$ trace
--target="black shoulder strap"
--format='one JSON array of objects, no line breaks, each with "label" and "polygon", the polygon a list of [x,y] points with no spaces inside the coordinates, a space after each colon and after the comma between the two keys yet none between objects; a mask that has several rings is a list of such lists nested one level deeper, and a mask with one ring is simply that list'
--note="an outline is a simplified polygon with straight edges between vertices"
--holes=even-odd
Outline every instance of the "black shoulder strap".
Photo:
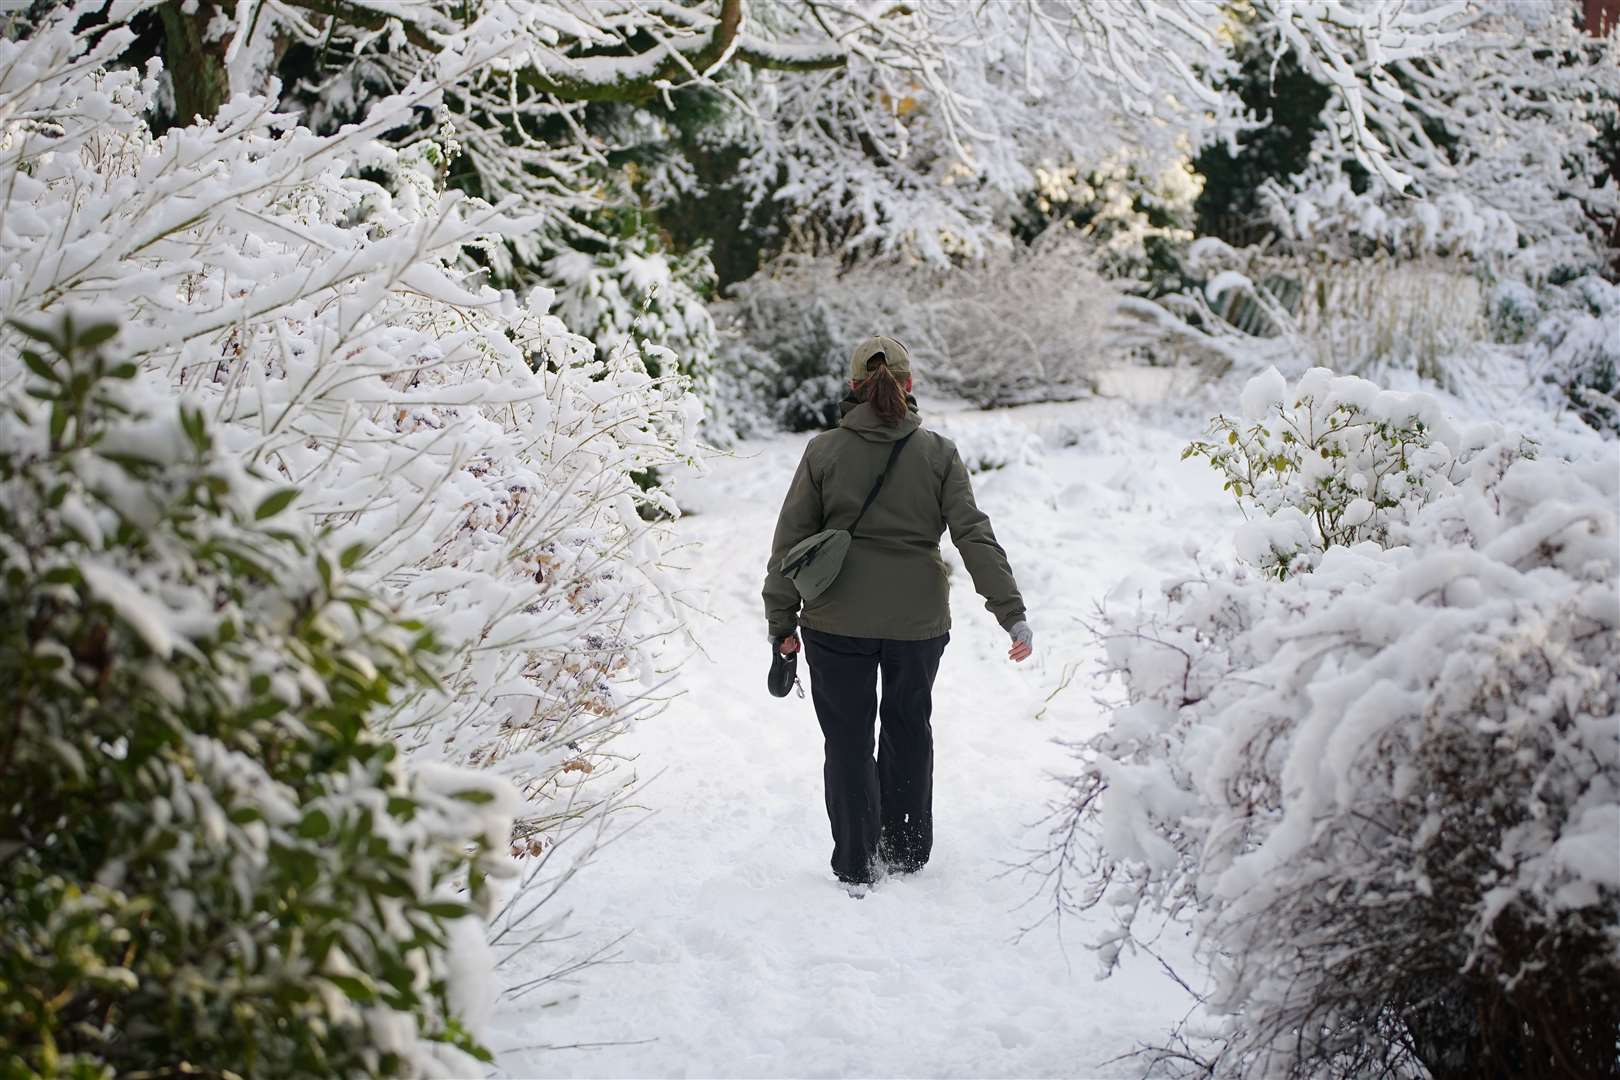
[{"label": "black shoulder strap", "polygon": [[859,513],[848,529],[852,536],[866,512],[875,500],[889,472],[906,444],[915,433],[916,428],[894,444],[883,470],[879,475],[864,502]]}]

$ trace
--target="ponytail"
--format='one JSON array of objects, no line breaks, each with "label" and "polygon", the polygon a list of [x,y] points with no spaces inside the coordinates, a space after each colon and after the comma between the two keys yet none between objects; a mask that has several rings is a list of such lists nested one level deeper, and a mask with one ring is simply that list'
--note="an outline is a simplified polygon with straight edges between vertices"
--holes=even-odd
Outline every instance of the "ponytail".
[{"label": "ponytail", "polygon": [[862,398],[871,403],[879,419],[889,425],[896,425],[907,415],[908,407],[905,392],[888,366],[884,355],[880,353],[867,361],[868,377],[859,385]]}]

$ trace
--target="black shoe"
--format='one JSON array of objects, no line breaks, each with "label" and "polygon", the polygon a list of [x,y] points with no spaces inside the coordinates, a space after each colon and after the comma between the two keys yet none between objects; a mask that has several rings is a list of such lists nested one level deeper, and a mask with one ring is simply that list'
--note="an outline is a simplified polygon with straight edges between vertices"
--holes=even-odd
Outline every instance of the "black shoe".
[{"label": "black shoe", "polygon": [[797,681],[796,670],[796,654],[783,654],[773,644],[771,665],[768,676],[768,689],[773,696],[780,698],[788,695]]},{"label": "black shoe", "polygon": [[927,861],[926,857],[920,858],[904,856],[892,851],[880,851],[880,861],[886,873],[901,876],[913,874],[919,871],[925,866]]},{"label": "black shoe", "polygon": [[867,879],[855,879],[836,874],[837,879],[840,885],[851,898],[859,899],[864,897],[870,892],[874,885],[874,881]]}]

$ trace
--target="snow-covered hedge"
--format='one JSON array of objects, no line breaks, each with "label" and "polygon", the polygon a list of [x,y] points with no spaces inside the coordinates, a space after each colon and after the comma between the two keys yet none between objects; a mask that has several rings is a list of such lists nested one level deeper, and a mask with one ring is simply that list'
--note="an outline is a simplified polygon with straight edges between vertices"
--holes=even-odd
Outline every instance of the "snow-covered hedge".
[{"label": "snow-covered hedge", "polygon": [[216,1075],[397,1076],[464,1074],[483,1056],[469,1026],[494,993],[482,921],[491,914],[489,877],[512,872],[507,843],[519,793],[506,781],[445,765],[409,766],[379,725],[396,699],[432,679],[439,646],[432,629],[401,616],[351,575],[366,546],[349,533],[318,533],[291,507],[298,493],[268,467],[245,465],[196,401],[177,403],[160,377],[103,351],[116,326],[64,319],[24,353],[30,375],[0,390],[0,707],[7,717],[0,758],[0,1069],[10,1076]]},{"label": "snow-covered hedge", "polygon": [[[1380,463],[1396,464],[1397,496],[1416,472],[1423,494],[1345,532],[1328,519],[1314,538],[1326,547],[1280,580],[1266,550],[1257,566],[1213,567],[1137,611],[1112,610],[1103,629],[1109,664],[1129,693],[1107,731],[1085,742],[1056,851],[1086,884],[1066,902],[1107,905],[1117,924],[1100,948],[1105,970],[1159,914],[1189,922],[1214,977],[1206,1007],[1226,1020],[1211,1038],[1177,1044],[1223,1076],[1612,1075],[1620,1012],[1620,674],[1619,457],[1613,444],[1596,444],[1586,460],[1526,457],[1516,442],[1451,443],[1427,402],[1373,396],[1356,405],[1396,440],[1364,431],[1265,447],[1300,459],[1254,505],[1294,519],[1305,500],[1382,491]],[[1266,441],[1298,419],[1301,399],[1352,401],[1368,390],[1314,373],[1306,394],[1262,380],[1245,394],[1255,413],[1278,401],[1289,406],[1256,429]],[[1399,446],[1421,417],[1430,441]]]},{"label": "snow-covered hedge", "polygon": [[[669,493],[639,489],[636,475],[692,458],[697,406],[678,377],[653,375],[633,347],[599,359],[591,343],[548,313],[552,295],[537,289],[524,301],[486,286],[464,256],[490,238],[521,233],[534,222],[443,190],[425,143],[392,150],[377,140],[438,100],[443,87],[494,61],[511,43],[452,42],[400,93],[373,102],[362,120],[331,135],[314,135],[262,98],[234,96],[214,121],[152,134],[144,118],[157,76],[111,66],[134,36],[122,25],[79,35],[65,10],[19,41],[0,41],[0,113],[7,121],[0,157],[0,316],[31,322],[72,302],[115,307],[123,323],[122,354],[205,412],[223,447],[301,491],[293,508],[364,542],[353,577],[413,610],[433,610],[451,652],[442,683],[397,700],[387,726],[417,757],[504,768],[530,792],[524,828],[539,828],[591,805],[574,790],[614,774],[595,753],[635,706],[630,678],[647,669],[644,647],[680,621],[659,566],[660,526],[642,520],[645,501],[672,512]],[[0,386],[22,378],[14,332],[0,329]]]}]

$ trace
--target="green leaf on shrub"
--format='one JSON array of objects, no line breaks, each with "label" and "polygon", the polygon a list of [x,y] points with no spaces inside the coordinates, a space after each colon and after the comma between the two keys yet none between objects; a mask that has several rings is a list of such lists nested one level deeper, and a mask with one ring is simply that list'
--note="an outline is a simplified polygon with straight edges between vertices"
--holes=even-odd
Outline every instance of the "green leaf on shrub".
[{"label": "green leaf on shrub", "polygon": [[297,835],[306,839],[315,839],[323,837],[330,832],[331,824],[329,817],[322,810],[316,809],[306,814],[298,826]]},{"label": "green leaf on shrub", "polygon": [[392,878],[382,878],[371,883],[373,891],[382,896],[394,898],[404,898],[412,895],[412,891],[406,883]]},{"label": "green leaf on shrub", "polygon": [[27,367],[36,375],[53,383],[59,382],[59,378],[53,368],[37,353],[32,350],[22,350],[21,355]]},{"label": "green leaf on shrub", "polygon": [[323,975],[324,979],[341,990],[350,998],[358,1002],[367,1003],[374,1001],[377,995],[375,989],[365,981],[358,977],[342,975]]},{"label": "green leaf on shrub", "polygon": [[8,324],[20,333],[36,341],[50,346],[54,349],[58,344],[57,339],[47,330],[33,327],[20,321],[8,320]]},{"label": "green leaf on shrub", "polygon": [[262,520],[272,517],[280,513],[289,506],[299,493],[298,488],[285,488],[274,493],[262,501],[255,510],[255,520]]},{"label": "green leaf on shrub", "polygon": [[137,472],[148,469],[159,467],[160,463],[150,459],[131,454],[107,452],[101,455],[106,459],[130,472]]},{"label": "green leaf on shrub", "polygon": [[258,720],[271,718],[284,712],[288,707],[287,703],[278,698],[272,697],[267,697],[258,701],[243,711],[242,716],[244,720]]},{"label": "green leaf on shrub", "polygon": [[114,323],[100,323],[90,327],[78,336],[77,344],[84,348],[93,348],[112,339],[118,333],[118,326]]},{"label": "green leaf on shrub", "polygon": [[209,443],[204,416],[200,410],[182,406],[180,412],[182,430],[195,449],[200,453],[204,452],[208,449]]}]

